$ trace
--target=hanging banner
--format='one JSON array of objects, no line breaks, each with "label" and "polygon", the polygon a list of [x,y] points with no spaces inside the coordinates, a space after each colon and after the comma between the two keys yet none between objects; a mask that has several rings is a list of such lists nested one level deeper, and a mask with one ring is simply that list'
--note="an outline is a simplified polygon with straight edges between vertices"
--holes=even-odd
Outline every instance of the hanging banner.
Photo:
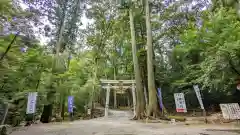
[{"label": "hanging banner", "polygon": [[223,116],[224,119],[229,119],[231,120],[240,119],[240,108],[238,103],[231,103],[227,104],[220,104],[220,106]]},{"label": "hanging banner", "polygon": [[187,112],[186,104],[185,101],[184,94],[182,93],[174,93],[174,97],[176,106],[176,111],[179,112]]},{"label": "hanging banner", "polygon": [[162,97],[161,88],[158,88],[158,95],[159,101],[160,109],[163,110],[163,106]]},{"label": "hanging banner", "polygon": [[193,85],[193,87],[195,91],[196,95],[200,105],[201,109],[204,109],[204,107],[202,99],[200,92],[200,90],[198,86],[199,85]]},{"label": "hanging banner", "polygon": [[31,114],[35,113],[36,109],[37,94],[37,92],[32,92],[28,93],[28,98],[27,107],[26,114]]},{"label": "hanging banner", "polygon": [[73,96],[69,96],[68,99],[68,112],[72,113],[73,111]]}]

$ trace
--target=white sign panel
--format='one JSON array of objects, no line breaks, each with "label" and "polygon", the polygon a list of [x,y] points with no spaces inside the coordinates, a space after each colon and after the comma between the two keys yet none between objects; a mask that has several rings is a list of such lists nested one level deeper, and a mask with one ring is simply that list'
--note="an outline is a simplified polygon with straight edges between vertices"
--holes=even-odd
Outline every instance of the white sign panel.
[{"label": "white sign panel", "polygon": [[185,101],[184,94],[182,93],[174,93],[175,102],[176,106],[176,111],[179,112],[187,112],[186,104]]},{"label": "white sign panel", "polygon": [[28,100],[26,114],[31,114],[35,113],[36,109],[36,104],[37,96],[37,92],[30,92],[28,95]]},{"label": "white sign panel", "polygon": [[91,113],[91,109],[88,109],[87,112],[88,115],[92,114]]},{"label": "white sign panel", "polygon": [[224,119],[229,119],[233,120],[236,119],[240,119],[240,108],[238,103],[231,103],[229,104],[220,104],[220,106],[223,116]]},{"label": "white sign panel", "polygon": [[200,92],[200,90],[198,86],[199,85],[194,85],[193,87],[195,91],[196,95],[200,105],[201,109],[204,109],[204,107],[202,99]]}]

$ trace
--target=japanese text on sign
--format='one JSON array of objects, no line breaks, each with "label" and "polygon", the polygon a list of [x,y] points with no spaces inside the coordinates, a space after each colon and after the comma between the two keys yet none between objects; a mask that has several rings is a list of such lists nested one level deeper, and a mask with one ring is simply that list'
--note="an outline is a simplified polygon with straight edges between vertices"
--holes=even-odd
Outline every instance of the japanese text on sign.
[{"label": "japanese text on sign", "polygon": [[37,93],[38,92],[31,92],[28,94],[28,98],[27,107],[26,114],[31,114],[35,113],[36,107]]},{"label": "japanese text on sign", "polygon": [[176,106],[176,111],[179,112],[187,112],[187,110],[185,102],[184,94],[182,93],[174,93],[175,102]]},{"label": "japanese text on sign", "polygon": [[220,106],[223,116],[224,119],[232,119],[230,120],[236,119],[240,119],[240,108],[238,103],[231,103],[229,104],[220,104]]},{"label": "japanese text on sign", "polygon": [[73,96],[69,96],[68,99],[68,112],[71,112],[72,114],[73,110]]},{"label": "japanese text on sign", "polygon": [[159,101],[160,109],[163,110],[163,106],[162,97],[161,88],[158,88],[158,95]]},{"label": "japanese text on sign", "polygon": [[204,107],[202,99],[200,92],[200,90],[198,86],[199,85],[194,85],[193,87],[195,91],[196,95],[200,105],[201,109],[204,109]]}]

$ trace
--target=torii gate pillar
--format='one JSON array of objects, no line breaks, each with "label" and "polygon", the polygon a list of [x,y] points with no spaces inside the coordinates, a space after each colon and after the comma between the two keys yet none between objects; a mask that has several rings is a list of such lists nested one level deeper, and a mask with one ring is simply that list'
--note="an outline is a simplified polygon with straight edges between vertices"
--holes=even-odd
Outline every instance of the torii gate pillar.
[{"label": "torii gate pillar", "polygon": [[109,104],[110,96],[110,84],[108,84],[107,88],[106,97],[105,110],[105,117],[108,117]]},{"label": "torii gate pillar", "polygon": [[134,116],[136,116],[136,95],[135,86],[136,85],[132,84],[132,90],[133,102]]}]

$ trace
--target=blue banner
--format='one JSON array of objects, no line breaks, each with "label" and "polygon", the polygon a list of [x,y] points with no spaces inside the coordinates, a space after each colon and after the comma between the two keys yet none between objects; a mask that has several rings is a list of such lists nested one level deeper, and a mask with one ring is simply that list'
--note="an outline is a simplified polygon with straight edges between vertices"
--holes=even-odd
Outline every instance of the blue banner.
[{"label": "blue banner", "polygon": [[69,96],[68,99],[68,112],[72,113],[73,111],[73,96]]},{"label": "blue banner", "polygon": [[162,97],[161,88],[158,88],[158,92],[159,104],[161,110],[163,110],[163,106]]}]

